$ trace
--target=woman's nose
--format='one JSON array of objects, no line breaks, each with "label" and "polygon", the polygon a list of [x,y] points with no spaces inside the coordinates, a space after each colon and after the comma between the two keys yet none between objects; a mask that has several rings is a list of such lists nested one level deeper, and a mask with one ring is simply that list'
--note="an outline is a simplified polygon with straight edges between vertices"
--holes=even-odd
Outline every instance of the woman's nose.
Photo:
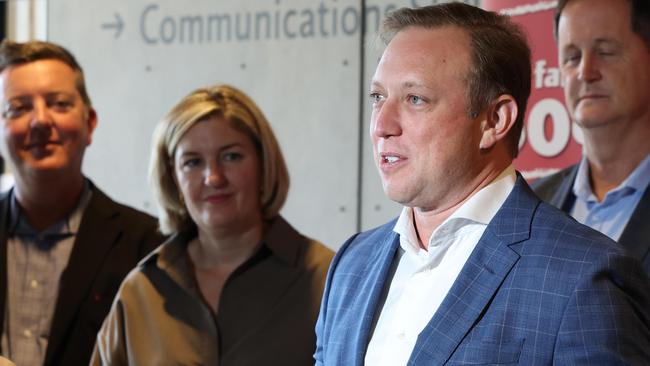
[{"label": "woman's nose", "polygon": [[205,178],[205,184],[209,186],[218,187],[223,185],[226,181],[225,177],[223,172],[217,164],[212,164],[206,169]]}]

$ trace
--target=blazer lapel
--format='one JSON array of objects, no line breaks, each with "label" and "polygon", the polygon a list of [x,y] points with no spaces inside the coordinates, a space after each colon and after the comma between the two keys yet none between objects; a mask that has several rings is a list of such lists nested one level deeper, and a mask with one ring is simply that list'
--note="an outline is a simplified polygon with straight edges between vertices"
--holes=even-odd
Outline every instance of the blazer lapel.
[{"label": "blazer lapel", "polygon": [[364,285],[356,286],[351,287],[360,289],[360,293],[355,294],[354,306],[360,310],[354,314],[362,314],[361,318],[356,320],[358,322],[356,325],[357,329],[355,333],[359,335],[354,345],[357,351],[353,353],[357,356],[353,365],[363,365],[368,343],[369,343],[374,321],[381,311],[379,301],[387,283],[392,278],[387,278],[391,268],[399,243],[399,236],[393,231],[394,221],[385,235],[384,241],[366,262],[366,267],[360,274],[359,279],[365,283]]},{"label": "blazer lapel", "polygon": [[556,194],[552,198],[549,203],[557,207],[566,212],[570,212],[575,200],[575,197],[573,193],[573,186],[579,167],[579,163],[570,168],[562,178],[561,183],[557,189]]},{"label": "blazer lapel", "polygon": [[[385,284],[390,281],[388,276],[399,241],[398,235],[392,231],[396,220],[393,220],[363,239],[355,238],[351,239],[351,245],[340,248],[329,270],[334,275],[328,279],[329,291],[325,296],[322,306],[326,309],[337,309],[331,313],[326,315],[326,320],[323,325],[322,334],[323,338],[329,345],[325,352],[331,360],[326,363],[363,366],[374,318],[379,312],[379,302]],[[336,323],[336,327],[331,326]]]},{"label": "blazer lapel", "polygon": [[451,356],[465,337],[479,320],[481,315],[520,256],[508,246],[528,239],[530,235],[530,226],[535,208],[539,201],[519,175],[516,185],[504,204],[492,220],[436,313],[419,336],[408,364],[417,365],[444,364]]},{"label": "blazer lapel", "polygon": [[634,257],[638,258],[645,263],[650,253],[650,187],[647,187],[642,197],[629,220],[624,230],[619,239],[619,243],[629,251]]},{"label": "blazer lapel", "polygon": [[110,208],[111,202],[97,187],[92,187],[93,193],[83,215],[67,267],[62,274],[59,286],[59,291],[54,315],[52,321],[50,335],[44,364],[47,365],[63,343],[83,301],[87,296],[93,281],[113,243],[121,233],[121,229],[116,218],[119,213]]}]

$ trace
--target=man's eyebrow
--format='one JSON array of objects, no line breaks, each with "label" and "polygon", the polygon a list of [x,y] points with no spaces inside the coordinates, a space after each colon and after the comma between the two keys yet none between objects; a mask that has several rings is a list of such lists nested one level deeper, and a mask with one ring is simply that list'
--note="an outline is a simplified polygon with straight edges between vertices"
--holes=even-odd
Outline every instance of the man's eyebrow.
[{"label": "man's eyebrow", "polygon": [[12,96],[7,99],[6,102],[20,101],[21,102],[32,100],[30,99],[32,98],[26,95],[15,95],[17,96]]},{"label": "man's eyebrow", "polygon": [[424,84],[419,82],[411,81],[405,81],[401,83],[402,88],[421,88],[419,87],[429,88]]},{"label": "man's eyebrow", "polygon": [[597,38],[594,43],[597,45],[604,45],[602,44],[608,45],[612,45],[617,46],[621,44],[618,40],[610,38]]},{"label": "man's eyebrow", "polygon": [[376,87],[383,87],[383,84],[382,83],[378,81],[373,79],[371,82],[370,86],[371,88]]},{"label": "man's eyebrow", "polygon": [[[414,81],[412,81],[408,80],[401,83],[400,86],[402,89],[419,88],[431,89],[432,88],[423,83]],[[383,85],[380,81],[373,80],[370,86],[373,87],[383,87]]]}]

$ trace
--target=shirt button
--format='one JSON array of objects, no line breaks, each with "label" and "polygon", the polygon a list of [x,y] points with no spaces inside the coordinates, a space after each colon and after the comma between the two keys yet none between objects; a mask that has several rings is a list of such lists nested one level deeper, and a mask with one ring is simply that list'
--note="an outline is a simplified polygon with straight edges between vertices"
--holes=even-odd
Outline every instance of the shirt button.
[{"label": "shirt button", "polygon": [[404,340],[405,336],[405,334],[406,333],[402,332],[398,334],[397,335],[397,339],[400,340]]},{"label": "shirt button", "polygon": [[34,280],[31,280],[30,285],[32,289],[36,289],[38,286],[38,281]]},{"label": "shirt button", "polygon": [[23,332],[23,334],[26,338],[30,338],[32,337],[32,333],[29,329],[25,329]]}]

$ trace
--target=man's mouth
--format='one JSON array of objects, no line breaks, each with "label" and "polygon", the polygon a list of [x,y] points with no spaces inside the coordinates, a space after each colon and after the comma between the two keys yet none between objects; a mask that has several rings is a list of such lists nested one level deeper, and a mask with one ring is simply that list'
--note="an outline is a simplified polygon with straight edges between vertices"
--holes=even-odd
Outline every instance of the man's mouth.
[{"label": "man's mouth", "polygon": [[52,145],[57,145],[58,143],[54,141],[40,141],[36,142],[33,142],[26,145],[26,148],[29,149],[42,149]]},{"label": "man's mouth", "polygon": [[387,164],[393,164],[399,162],[399,161],[404,159],[404,157],[397,154],[391,153],[381,153],[380,155],[381,161],[382,163]]},{"label": "man's mouth", "polygon": [[606,98],[606,95],[593,92],[591,93],[587,93],[580,95],[578,99],[579,101],[586,100],[590,100],[601,99]]}]

